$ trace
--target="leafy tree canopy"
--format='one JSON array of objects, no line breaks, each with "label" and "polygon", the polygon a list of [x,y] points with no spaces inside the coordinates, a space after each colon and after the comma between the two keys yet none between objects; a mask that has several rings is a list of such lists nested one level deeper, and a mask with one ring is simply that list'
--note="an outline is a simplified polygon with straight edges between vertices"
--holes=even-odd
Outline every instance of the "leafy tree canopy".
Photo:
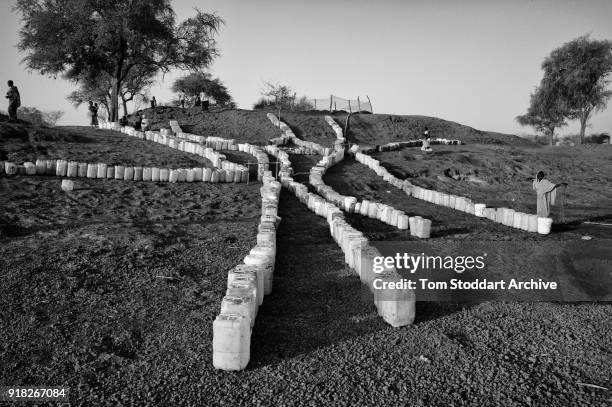
[{"label": "leafy tree canopy", "polygon": [[218,105],[223,105],[232,104],[232,98],[227,88],[219,78],[213,78],[210,73],[202,72],[195,72],[177,79],[176,79],[172,85],[171,90],[176,93],[183,91],[188,96],[196,96],[202,92],[208,96],[214,98]]},{"label": "leafy tree canopy", "polygon": [[581,124],[581,141],[583,141],[587,124],[591,114],[604,109],[612,93],[607,87],[609,83],[609,75],[612,71],[612,42],[607,40],[593,40],[587,35],[575,39],[554,50],[544,61],[542,65],[544,72],[544,81],[548,82],[550,88],[554,89],[556,96],[559,100],[558,104],[563,105],[566,111],[565,116],[570,119],[579,119]]},{"label": "leafy tree canopy", "polygon": [[102,74],[108,75],[112,82],[110,103],[111,120],[117,120],[118,100],[124,82],[135,69],[152,69],[166,73],[173,68],[189,70],[197,70],[208,66],[219,53],[214,38],[223,21],[220,17],[196,10],[196,15],[178,24],[169,0],[17,0],[15,8],[23,15],[18,48],[26,54],[24,61],[29,69],[53,76],[61,75],[70,80],[89,80]]}]

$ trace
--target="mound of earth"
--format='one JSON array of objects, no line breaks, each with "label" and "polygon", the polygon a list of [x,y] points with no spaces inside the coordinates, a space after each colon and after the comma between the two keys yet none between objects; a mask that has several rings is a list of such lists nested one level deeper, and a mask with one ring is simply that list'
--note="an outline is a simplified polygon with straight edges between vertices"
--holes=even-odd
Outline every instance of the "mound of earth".
[{"label": "mound of earth", "polygon": [[[433,138],[439,137],[457,139],[469,144],[474,143],[520,146],[534,146],[534,142],[511,135],[477,130],[457,123],[433,117],[421,116],[408,116],[381,114],[360,114],[350,116],[348,139],[353,142],[377,145],[404,140],[419,139],[422,135],[423,130],[427,125]],[[271,112],[278,116],[278,112],[270,110],[215,109],[208,111],[203,111],[199,108],[158,107],[141,110],[138,114],[151,120],[153,129],[168,128],[170,120],[177,120],[186,132],[210,136],[215,135],[258,144],[267,144],[269,139],[280,135],[280,130],[273,128],[265,113]],[[281,112],[281,119],[289,125],[298,138],[326,145],[332,145],[335,139],[335,134],[323,118],[330,112],[311,111],[309,112]],[[340,112],[331,114],[341,127],[345,127],[347,113]]]}]

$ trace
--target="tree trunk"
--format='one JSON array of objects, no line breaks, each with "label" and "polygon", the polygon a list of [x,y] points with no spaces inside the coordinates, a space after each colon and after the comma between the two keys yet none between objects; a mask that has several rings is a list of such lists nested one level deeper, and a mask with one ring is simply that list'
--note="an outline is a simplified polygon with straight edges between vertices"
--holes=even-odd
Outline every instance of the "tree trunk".
[{"label": "tree trunk", "polygon": [[123,96],[121,97],[122,101],[124,116],[128,117],[127,101]]},{"label": "tree trunk", "polygon": [[550,136],[550,145],[553,146],[554,144],[554,133],[555,127],[551,127],[549,128]]},{"label": "tree trunk", "polygon": [[585,109],[582,113],[580,120],[581,127],[580,128],[580,143],[584,145],[584,140],[586,128],[590,112],[589,110]]},{"label": "tree trunk", "polygon": [[111,121],[118,121],[119,101],[118,101],[121,89],[122,79],[122,73],[127,43],[124,38],[119,38],[119,53],[118,57],[117,64],[112,82],[111,97]]},{"label": "tree trunk", "polygon": [[111,97],[110,104],[110,116],[109,121],[114,122],[118,121],[118,112],[119,106],[118,102],[119,92],[119,87],[120,85],[118,79],[114,78],[112,81]]}]

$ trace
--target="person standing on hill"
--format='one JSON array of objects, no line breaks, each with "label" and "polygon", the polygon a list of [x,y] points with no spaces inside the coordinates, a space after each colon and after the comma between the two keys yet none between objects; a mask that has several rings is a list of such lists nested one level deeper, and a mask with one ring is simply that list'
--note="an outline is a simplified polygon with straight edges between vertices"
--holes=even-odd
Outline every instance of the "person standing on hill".
[{"label": "person standing on hill", "polygon": [[98,103],[94,103],[94,108],[93,112],[94,114],[92,118],[93,124],[96,128],[97,127],[99,123],[98,120],[98,113],[99,107]]},{"label": "person standing on hill", "polygon": [[422,144],[421,151],[427,152],[431,152],[432,150],[430,146],[431,139],[430,141],[430,139],[428,127],[425,127],[423,134]]},{"label": "person standing on hill", "polygon": [[181,90],[178,95],[178,98],[180,106],[184,109],[185,105],[185,94],[183,90]]},{"label": "person standing on hill", "polygon": [[19,92],[17,88],[14,84],[12,80],[9,80],[8,83],[9,90],[7,91],[6,98],[9,99],[9,105],[8,110],[9,118],[9,122],[17,122],[17,110],[21,105],[20,96]]},{"label": "person standing on hill", "polygon": [[196,107],[200,107],[202,102],[200,96],[198,95],[197,94],[195,99],[194,106]]},{"label": "person standing on hill", "polygon": [[97,110],[93,102],[91,101],[89,101],[88,112],[89,117],[90,115],[90,126],[95,127],[97,119]]},{"label": "person standing on hill", "polygon": [[559,189],[567,187],[567,183],[555,184],[545,178],[545,175],[543,171],[539,171],[533,181],[532,187],[536,191],[537,199],[537,217],[549,217],[551,211],[550,206],[555,204],[558,194],[564,192]]},{"label": "person standing on hill", "polygon": [[157,106],[157,102],[155,96],[153,96],[150,101],[151,108],[155,108]]}]

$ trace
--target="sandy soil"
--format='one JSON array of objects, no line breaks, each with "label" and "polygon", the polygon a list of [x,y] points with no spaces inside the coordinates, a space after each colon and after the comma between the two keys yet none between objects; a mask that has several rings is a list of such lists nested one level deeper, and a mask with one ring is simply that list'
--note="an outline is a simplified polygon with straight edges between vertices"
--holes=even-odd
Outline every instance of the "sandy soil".
[{"label": "sandy soil", "polygon": [[[610,402],[610,393],[580,383],[612,387],[612,338],[609,333],[611,304],[579,304],[491,302],[468,305],[418,302],[415,325],[393,330],[380,319],[356,276],[344,265],[342,252],[330,237],[327,223],[283,190],[278,214],[283,218],[277,234],[278,249],[273,294],[265,299],[253,332],[251,361],[245,372],[231,373],[215,371],[211,365],[212,323],[223,294],[228,268],[239,262],[253,244],[259,215],[259,184],[163,184],[77,179],[78,190],[61,193],[57,177],[0,177],[0,269],[4,278],[0,279],[0,383],[21,384],[59,383],[72,387],[72,404],[85,406],[150,405],[212,406],[221,405],[403,405],[604,406]],[[378,199],[435,218],[434,245],[484,235],[495,241],[518,243],[527,237],[525,233],[487,223],[470,224],[476,218],[418,205],[366,168],[349,161],[331,169],[325,179],[340,191]],[[174,163],[193,156],[165,148],[158,153],[153,142],[130,149],[116,148],[117,159],[141,161],[159,159]],[[97,151],[123,136],[76,128],[75,135],[91,139],[92,151],[76,142],[75,153],[105,156]],[[397,231],[378,222],[355,216],[349,220],[371,238],[398,239]],[[3,136],[0,146],[10,158],[31,155],[30,145]],[[305,173],[318,157],[293,155],[295,171]],[[580,233],[569,231],[551,235],[552,242],[577,240]],[[58,151],[74,152],[71,148],[57,141]]]}]

